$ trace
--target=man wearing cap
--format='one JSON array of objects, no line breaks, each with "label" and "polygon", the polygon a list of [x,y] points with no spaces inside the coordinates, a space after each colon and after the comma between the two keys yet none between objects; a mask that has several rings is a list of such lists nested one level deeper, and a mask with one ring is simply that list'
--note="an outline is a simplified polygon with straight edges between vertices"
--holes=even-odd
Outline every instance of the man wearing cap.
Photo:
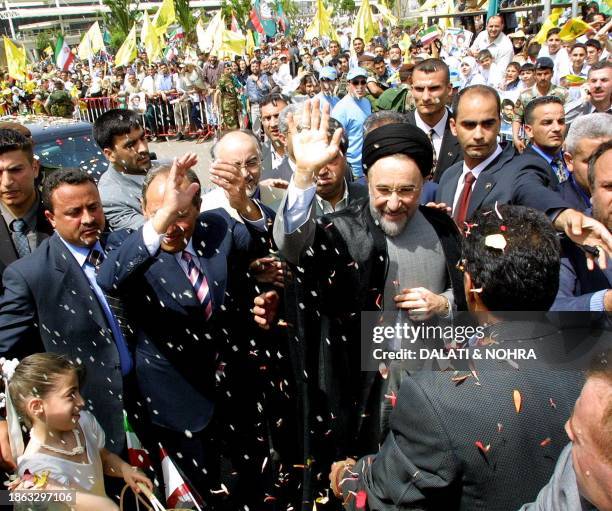
[{"label": "man wearing cap", "polygon": [[321,91],[315,96],[320,100],[321,109],[327,102],[332,110],[340,100],[334,93],[336,85],[337,73],[333,67],[329,66],[325,66],[321,70],[319,77]]},{"label": "man wearing cap", "polygon": [[503,33],[504,24],[503,17],[499,15],[495,15],[490,17],[487,23],[486,29],[479,33],[470,49],[473,57],[476,57],[479,52],[484,49],[488,49],[491,53],[493,59],[499,68],[505,70],[507,66],[511,61],[514,54],[514,49],[511,41],[508,36]]},{"label": "man wearing cap", "polygon": [[[319,115],[319,104],[306,102],[298,126],[290,119],[289,125],[296,168],[289,186],[285,209],[275,217],[274,235],[281,252],[292,264],[298,264],[303,270],[302,280],[320,304],[318,325],[308,325],[313,337],[323,341],[310,349],[306,365],[307,383],[312,394],[310,415],[319,419],[310,423],[309,434],[314,466],[308,468],[314,475],[336,456],[344,457],[349,453],[364,453],[377,446],[381,436],[381,402],[384,398],[383,379],[379,372],[361,372],[359,353],[361,312],[368,310],[408,311],[418,309],[428,314],[450,314],[451,310],[465,308],[462,279],[456,267],[459,256],[460,235],[449,217],[440,211],[419,206],[419,193],[432,164],[432,149],[427,136],[415,126],[404,124],[390,124],[374,129],[366,135],[363,150],[364,167],[368,173],[369,196],[352,202],[341,211],[324,215],[315,221],[315,199],[318,176],[338,155],[342,131],[336,130],[330,142],[328,132],[327,108]],[[295,253],[291,241],[298,229],[310,231],[311,241],[301,253]]]},{"label": "man wearing cap", "polygon": [[348,94],[338,102],[332,111],[332,116],[341,123],[345,131],[349,141],[349,147],[346,155],[354,176],[357,180],[364,177],[361,158],[363,139],[362,130],[365,119],[370,115],[372,110],[370,101],[365,97],[367,93],[367,86],[366,86],[368,74],[366,70],[360,67],[356,67],[349,70],[347,75],[348,87]]},{"label": "man wearing cap", "polygon": [[522,92],[519,97],[515,105],[515,112],[512,125],[514,145],[518,151],[522,153],[526,146],[520,134],[524,121],[524,111],[527,104],[536,97],[553,95],[557,97],[566,103],[568,96],[568,92],[566,88],[554,85],[552,83],[554,64],[550,57],[539,57],[536,62],[535,70],[536,78],[536,84],[532,87]]}]

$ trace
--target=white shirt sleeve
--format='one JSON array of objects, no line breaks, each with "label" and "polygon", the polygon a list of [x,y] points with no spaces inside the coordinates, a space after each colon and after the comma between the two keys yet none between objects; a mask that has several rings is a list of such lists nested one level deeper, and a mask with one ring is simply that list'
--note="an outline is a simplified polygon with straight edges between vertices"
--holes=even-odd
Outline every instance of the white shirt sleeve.
[{"label": "white shirt sleeve", "polygon": [[153,256],[159,251],[161,245],[161,241],[163,234],[158,234],[153,227],[152,220],[148,220],[143,226],[142,234],[144,243],[150,255]]},{"label": "white shirt sleeve", "polygon": [[310,187],[306,189],[301,189],[296,186],[292,177],[287,190],[287,197],[283,213],[283,217],[285,225],[285,233],[290,234],[294,232],[303,225],[309,219],[310,209],[312,207],[316,192],[316,187],[314,184]]}]

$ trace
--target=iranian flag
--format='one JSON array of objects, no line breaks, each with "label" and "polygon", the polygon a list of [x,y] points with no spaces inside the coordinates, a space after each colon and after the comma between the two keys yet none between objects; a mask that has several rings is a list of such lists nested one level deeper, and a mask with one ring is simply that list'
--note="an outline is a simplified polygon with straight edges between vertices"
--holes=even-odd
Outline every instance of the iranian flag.
[{"label": "iranian flag", "polygon": [[201,511],[201,508],[196,501],[185,481],[163,447],[160,445],[160,454],[163,476],[164,480],[166,500],[168,508],[182,508],[186,504],[193,505],[199,511]]},{"label": "iranian flag", "polygon": [[182,27],[178,27],[170,33],[168,37],[169,41],[174,41],[182,39],[184,39],[185,36],[184,31]]},{"label": "iranian flag", "polygon": [[72,63],[74,59],[74,56],[65,41],[63,34],[60,34],[57,40],[54,52],[55,59],[56,65],[59,69],[63,71],[67,71],[69,67]]},{"label": "iranian flag", "polygon": [[436,26],[433,25],[423,30],[419,33],[419,38],[422,44],[426,45],[430,43],[434,40],[439,38],[441,34]]},{"label": "iranian flag", "polygon": [[126,436],[126,440],[127,444],[129,461],[131,465],[144,469],[150,469],[151,463],[147,453],[143,447],[139,439],[128,421],[127,414],[124,409],[124,429]]}]

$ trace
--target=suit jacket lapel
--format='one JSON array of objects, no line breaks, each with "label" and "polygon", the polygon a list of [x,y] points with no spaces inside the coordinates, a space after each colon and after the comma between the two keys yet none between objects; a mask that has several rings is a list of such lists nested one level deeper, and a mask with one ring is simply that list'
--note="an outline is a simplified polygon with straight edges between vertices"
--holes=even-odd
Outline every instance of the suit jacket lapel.
[{"label": "suit jacket lapel", "polygon": [[76,300],[83,301],[88,296],[91,300],[91,315],[93,320],[103,329],[108,329],[109,327],[106,316],[98,299],[86,275],[70,251],[56,233],[48,240],[52,247],[55,258],[55,269],[63,274],[60,285],[74,295]]},{"label": "suit jacket lapel", "polygon": [[496,184],[496,172],[503,168],[505,164],[512,155],[512,154],[503,152],[481,172],[474,187],[470,201],[468,211],[468,217],[472,215],[474,211],[480,207],[488,195],[494,188]]},{"label": "suit jacket lapel", "polygon": [[0,214],[0,261],[6,266],[7,266],[18,259],[18,256],[15,248],[10,234],[9,229],[3,217],[2,218]]},{"label": "suit jacket lapel", "polygon": [[454,161],[460,150],[459,144],[456,138],[452,133],[450,127],[450,113],[449,113],[438,157],[438,164],[436,172],[439,176],[440,173],[438,169],[448,168]]},{"label": "suit jacket lapel", "polygon": [[[451,174],[449,185],[443,188],[444,192],[441,198],[444,203],[451,207],[453,206],[454,199],[460,176],[461,176],[463,167],[463,163],[461,162],[453,167],[453,174]],[[446,171],[449,172],[450,169]]]}]

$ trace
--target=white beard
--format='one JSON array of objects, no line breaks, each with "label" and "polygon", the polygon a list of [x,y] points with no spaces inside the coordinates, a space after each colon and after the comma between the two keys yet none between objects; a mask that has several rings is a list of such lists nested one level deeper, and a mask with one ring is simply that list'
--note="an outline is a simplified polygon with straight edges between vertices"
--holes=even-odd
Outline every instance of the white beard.
[{"label": "white beard", "polygon": [[383,218],[382,213],[374,207],[371,201],[369,204],[370,212],[373,218],[387,236],[391,237],[395,237],[402,233],[409,219],[407,216],[402,220],[398,222],[389,221]]}]

